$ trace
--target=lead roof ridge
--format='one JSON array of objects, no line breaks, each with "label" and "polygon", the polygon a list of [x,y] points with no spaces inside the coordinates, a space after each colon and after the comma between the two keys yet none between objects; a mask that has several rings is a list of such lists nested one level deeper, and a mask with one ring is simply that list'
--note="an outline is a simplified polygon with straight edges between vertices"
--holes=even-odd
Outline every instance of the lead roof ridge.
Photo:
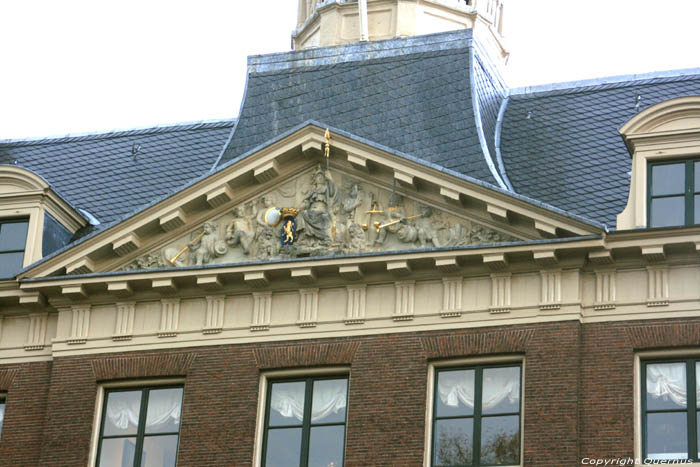
[{"label": "lead roof ridge", "polygon": [[559,95],[634,86],[700,79],[700,67],[657,71],[653,72],[610,76],[589,79],[551,83],[539,85],[513,88],[508,91],[508,95],[514,99],[541,96]]},{"label": "lead roof ridge", "polygon": [[143,135],[205,129],[212,129],[232,127],[237,120],[235,117],[231,119],[220,119],[195,121],[179,123],[137,127],[129,129],[116,129],[99,132],[73,133],[69,134],[52,136],[11,139],[0,139],[0,146],[23,146],[49,144],[54,144],[78,141],[85,141]]}]

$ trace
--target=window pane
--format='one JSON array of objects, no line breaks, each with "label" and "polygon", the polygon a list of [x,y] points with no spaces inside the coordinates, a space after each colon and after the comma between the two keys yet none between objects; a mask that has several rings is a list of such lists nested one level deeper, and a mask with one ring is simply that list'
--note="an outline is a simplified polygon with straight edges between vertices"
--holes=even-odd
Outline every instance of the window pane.
[{"label": "window pane", "polygon": [[287,428],[285,429],[272,429],[268,430],[267,443],[267,451],[265,459],[265,467],[290,467],[299,465],[301,450],[301,444],[302,428]]},{"label": "window pane", "polygon": [[688,459],[687,432],[687,417],[686,413],[653,413],[647,415],[647,443],[648,453],[647,457],[651,459]]},{"label": "window pane", "polygon": [[322,380],[313,382],[313,398],[311,419],[312,423],[325,423],[344,422],[345,418],[347,394],[347,379],[340,379],[338,380]]},{"label": "window pane", "polygon": [[481,429],[481,462],[487,464],[495,464],[499,465],[508,464],[516,464],[519,457],[519,416],[507,416],[503,417],[486,417],[482,418]]},{"label": "window pane", "polygon": [[28,221],[5,223],[0,224],[0,251],[23,250],[25,249],[28,226]]},{"label": "window pane", "polygon": [[694,215],[693,224],[699,224],[700,222],[700,195],[694,195]]},{"label": "window pane", "polygon": [[133,467],[134,461],[136,438],[115,438],[102,440],[99,462],[98,467]]},{"label": "window pane", "polygon": [[149,394],[146,423],[145,430],[146,434],[171,432],[178,432],[180,423],[181,413],[181,407],[183,388],[172,388],[166,389],[149,390]]},{"label": "window pane", "polygon": [[435,423],[433,464],[436,466],[463,465],[471,465],[473,452],[473,419],[462,419],[440,420]]},{"label": "window pane", "polygon": [[175,467],[177,450],[178,435],[165,435],[163,436],[148,436],[144,438],[141,462],[141,467]]},{"label": "window pane", "polygon": [[675,194],[683,194],[685,187],[685,163],[657,165],[652,166],[652,196]]},{"label": "window pane", "polygon": [[678,197],[660,198],[651,200],[651,212],[650,227],[656,227],[675,226],[684,225],[685,221],[685,198],[682,196]]},{"label": "window pane", "polygon": [[4,401],[0,401],[0,437],[2,432],[2,427],[4,419],[5,407],[5,403]]},{"label": "window pane", "polygon": [[310,437],[309,454],[308,467],[327,467],[332,464],[335,467],[342,467],[343,463],[344,439],[344,426],[324,426],[320,427],[312,427]]},{"label": "window pane", "polygon": [[[700,430],[695,430],[697,431],[697,435],[698,456],[695,460],[700,459]],[[697,413],[696,421],[697,425],[696,426],[700,427],[700,412]]]},{"label": "window pane", "polygon": [[440,371],[438,374],[438,381],[436,399],[436,417],[473,415],[474,397],[474,380],[475,370],[458,370],[456,371]]},{"label": "window pane", "polygon": [[647,364],[646,370],[647,410],[681,409],[687,407],[686,371],[686,367],[685,363],[666,363],[664,364]]},{"label": "window pane", "polygon": [[695,162],[694,165],[694,191],[696,192],[700,192],[700,162]]},{"label": "window pane", "polygon": [[273,383],[271,393],[269,426],[278,426],[301,425],[303,420],[305,392],[305,382],[293,382],[291,383]]},{"label": "window pane", "polygon": [[24,252],[19,252],[15,253],[0,253],[0,277],[8,277],[13,276],[22,269],[24,256]]},{"label": "window pane", "polygon": [[107,393],[107,398],[106,411],[104,419],[104,429],[103,436],[122,435],[133,435],[137,433],[142,391],[125,391],[123,392],[111,392]]},{"label": "window pane", "polygon": [[508,367],[506,368],[492,368],[483,370],[482,401],[482,409],[484,414],[511,413],[519,412],[520,384],[520,367]]}]

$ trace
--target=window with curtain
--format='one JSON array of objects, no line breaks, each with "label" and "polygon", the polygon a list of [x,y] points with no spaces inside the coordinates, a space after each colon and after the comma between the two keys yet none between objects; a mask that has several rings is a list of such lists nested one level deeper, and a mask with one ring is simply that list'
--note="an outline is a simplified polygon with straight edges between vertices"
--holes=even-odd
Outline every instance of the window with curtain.
[{"label": "window with curtain", "polygon": [[700,359],[671,361],[651,361],[642,363],[642,395],[643,455],[645,459],[672,460],[700,460],[700,438],[698,426],[700,422],[700,412],[698,408],[700,396]]},{"label": "window with curtain", "polygon": [[160,387],[106,390],[103,406],[97,460],[97,467],[171,467],[175,467],[179,436],[183,391],[182,387]]},{"label": "window with curtain", "polygon": [[344,459],[346,416],[348,393],[348,378],[344,376],[334,376],[280,381],[271,381],[268,386],[266,408],[262,463],[266,467],[289,467],[293,466],[326,467],[342,467]]},{"label": "window with curtain", "polygon": [[22,269],[26,244],[28,227],[29,222],[28,219],[18,219],[6,220],[0,219],[0,277],[9,277],[13,276]]},{"label": "window with curtain", "polygon": [[474,366],[436,370],[433,407],[432,436],[432,466],[472,466],[519,465],[520,459],[521,379],[521,364],[509,364],[508,365]]},{"label": "window with curtain", "polygon": [[648,178],[648,227],[658,227],[692,225],[700,223],[700,160],[677,160],[672,162],[654,163],[649,163]]}]

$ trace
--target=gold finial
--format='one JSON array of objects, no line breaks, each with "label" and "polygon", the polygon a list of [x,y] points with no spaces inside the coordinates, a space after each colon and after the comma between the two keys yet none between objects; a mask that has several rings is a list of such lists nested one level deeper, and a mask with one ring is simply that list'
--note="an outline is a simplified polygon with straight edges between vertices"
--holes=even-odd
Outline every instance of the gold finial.
[{"label": "gold finial", "polygon": [[324,156],[327,158],[331,157],[330,156],[330,142],[331,138],[329,129],[327,128],[324,135],[325,141]]}]

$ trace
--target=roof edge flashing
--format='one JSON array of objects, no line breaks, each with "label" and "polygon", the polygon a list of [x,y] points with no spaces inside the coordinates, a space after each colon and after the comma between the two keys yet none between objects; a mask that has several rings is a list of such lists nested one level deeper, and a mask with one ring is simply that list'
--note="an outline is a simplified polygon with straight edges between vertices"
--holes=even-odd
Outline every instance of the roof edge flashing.
[{"label": "roof edge flashing", "polygon": [[466,29],[425,35],[395,38],[378,41],[361,42],[334,46],[305,49],[294,51],[261,55],[253,55],[248,57],[248,73],[260,73],[287,70],[292,68],[327,65],[384,58],[410,54],[470,47],[472,43],[472,33],[471,29]]}]

